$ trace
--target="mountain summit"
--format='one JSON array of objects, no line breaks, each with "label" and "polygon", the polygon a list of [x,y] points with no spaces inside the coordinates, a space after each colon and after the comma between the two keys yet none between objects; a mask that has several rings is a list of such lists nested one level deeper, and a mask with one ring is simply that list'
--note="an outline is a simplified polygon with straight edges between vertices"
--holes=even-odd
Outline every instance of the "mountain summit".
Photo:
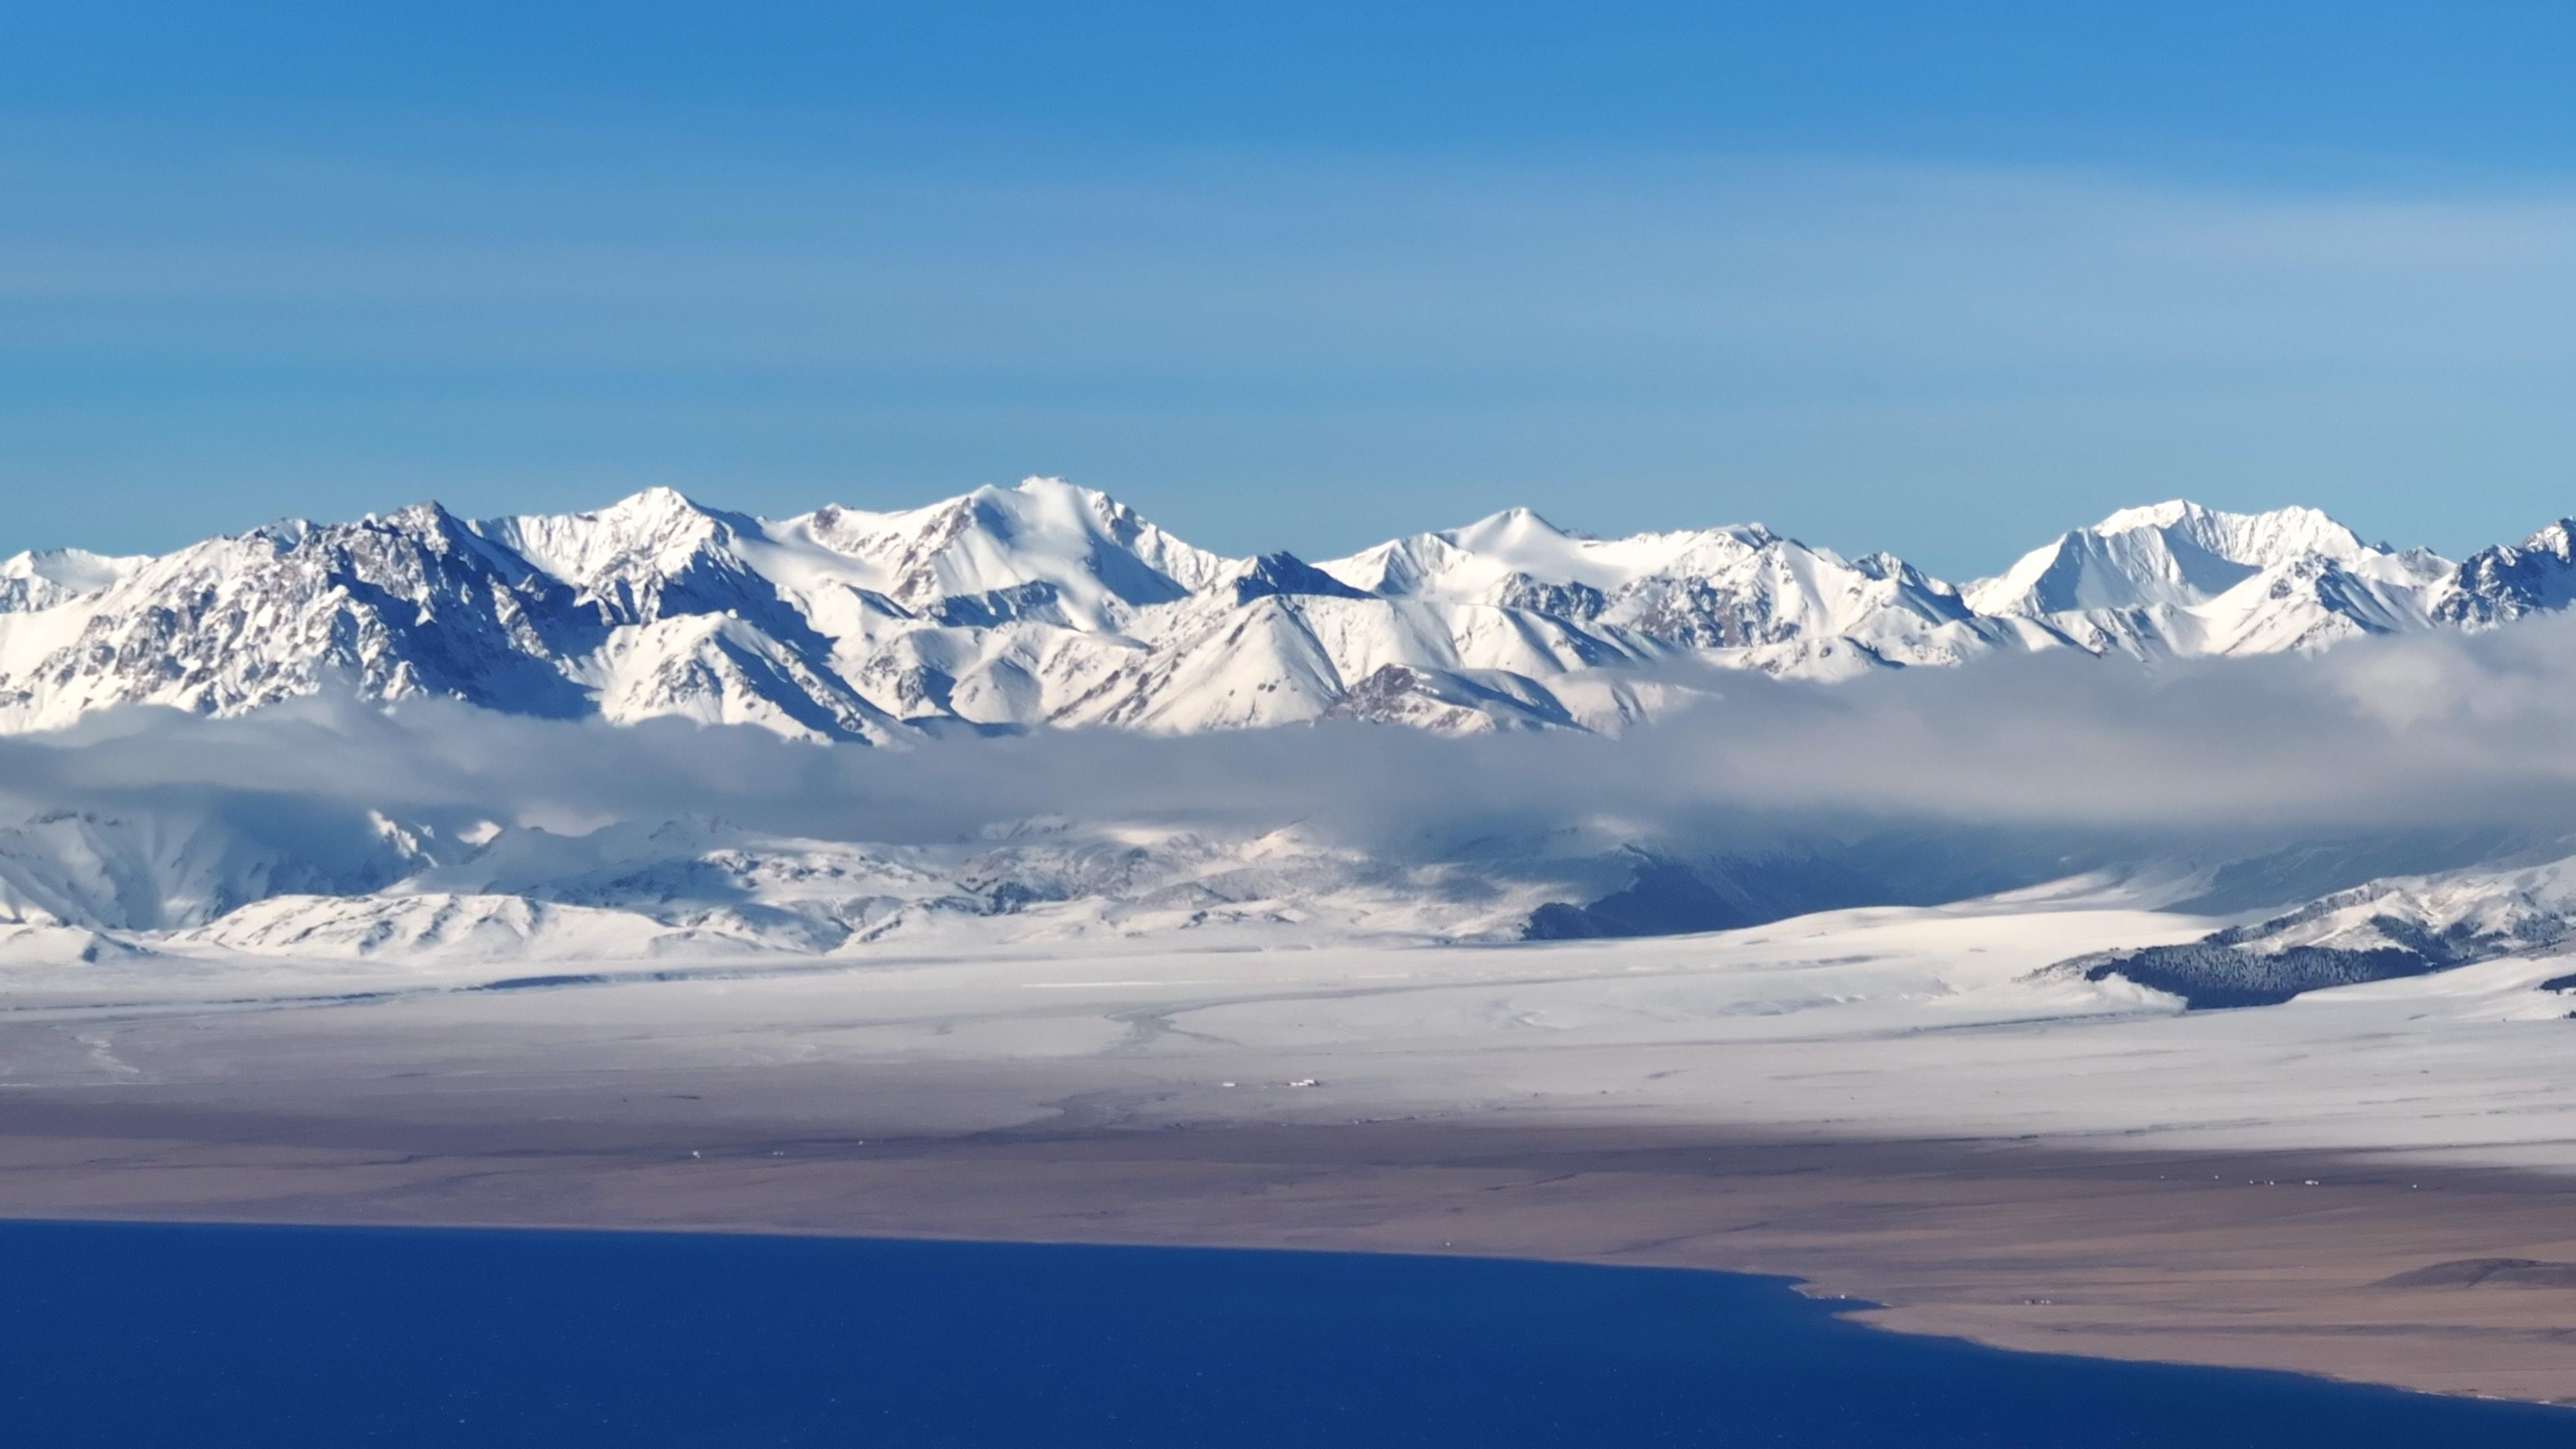
[{"label": "mountain summit", "polygon": [[2401,552],[2365,543],[2346,527],[2317,509],[2289,508],[2256,514],[2225,513],[2180,500],[2120,511],[2025,555],[2005,575],[1968,585],[1963,596],[1978,613],[2032,620],[2084,649],[2142,656],[2263,653],[2314,647],[2353,635],[2430,627],[2435,612],[2456,586],[2457,566],[2424,551]]}]

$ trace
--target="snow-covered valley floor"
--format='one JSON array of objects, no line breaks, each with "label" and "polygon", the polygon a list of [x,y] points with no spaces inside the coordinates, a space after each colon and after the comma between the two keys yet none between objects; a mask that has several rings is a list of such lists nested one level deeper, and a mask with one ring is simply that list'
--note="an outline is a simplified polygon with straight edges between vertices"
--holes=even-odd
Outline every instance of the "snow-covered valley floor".
[{"label": "snow-covered valley floor", "polygon": [[2398,1150],[2431,1160],[2576,1171],[2576,1072],[2567,1071],[2576,1000],[2541,985],[2576,970],[2565,958],[2509,958],[2429,976],[2314,993],[2279,1007],[2194,1013],[2123,982],[2050,977],[2042,968],[2087,951],[2189,940],[2213,922],[2143,909],[2083,881],[1948,907],[1848,910],[1698,937],[1477,947],[1322,946],[1204,950],[1166,940],[1016,953],[706,961],[111,961],[20,972],[0,993],[0,1086],[374,1092],[397,1080],[420,1092],[526,1073],[776,1073],[783,1091],[845,1071],[980,1080],[971,1094],[902,1093],[850,1109],[878,1130],[1046,1124],[1078,1098],[1088,1119],[1131,1125],[1415,1118],[1787,1128],[1863,1136],[2021,1138],[2128,1147]]}]

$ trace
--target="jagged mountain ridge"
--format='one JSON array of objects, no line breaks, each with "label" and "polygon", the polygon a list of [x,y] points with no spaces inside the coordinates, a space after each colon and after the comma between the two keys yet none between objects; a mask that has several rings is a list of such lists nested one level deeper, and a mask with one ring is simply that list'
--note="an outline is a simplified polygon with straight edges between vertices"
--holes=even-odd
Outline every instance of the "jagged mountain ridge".
[{"label": "jagged mountain ridge", "polygon": [[832,508],[780,521],[731,513],[655,488],[596,512],[465,521],[430,503],[341,524],[283,523],[149,558],[108,558],[66,550],[0,561],[0,731],[52,729],[99,708],[137,702],[232,715],[344,681],[370,699],[442,694],[511,713],[753,724],[795,737],[891,742],[928,730],[1102,725],[1175,733],[1353,717],[1453,731],[1522,727],[1617,729],[1687,693],[1687,663],[1827,679],[1887,666],[1958,665],[1995,652],[2060,648],[2152,658],[2310,650],[2358,635],[2493,625],[2576,601],[2569,521],[2461,561],[2369,544],[2313,509],[2234,515],[2179,502],[2123,511],[2030,553],[2001,576],[1956,587],[1882,553],[1852,559],[1749,525],[1596,540],[1520,510],[1315,564],[1281,553],[1237,560],[1189,546],[1100,492],[1034,478],[902,512]]}]

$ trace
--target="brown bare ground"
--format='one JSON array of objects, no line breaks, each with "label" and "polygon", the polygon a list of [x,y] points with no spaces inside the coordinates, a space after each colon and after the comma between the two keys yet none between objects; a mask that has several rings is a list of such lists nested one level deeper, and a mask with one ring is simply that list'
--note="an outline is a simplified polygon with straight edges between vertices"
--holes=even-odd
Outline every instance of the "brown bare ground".
[{"label": "brown bare ground", "polygon": [[[0,1096],[0,1215],[24,1218],[482,1225],[739,1231],[1473,1254],[1778,1273],[1885,1306],[1866,1315],[1883,1326],[2039,1351],[2289,1370],[2448,1392],[2576,1403],[2576,1285],[2576,1192],[2567,1181],[2506,1171],[2439,1170],[2329,1155],[2098,1152],[1985,1141],[1868,1141],[1639,1127],[1403,1123],[910,1131],[820,1130],[810,1111],[763,1118],[756,1098],[729,1105],[719,1081],[685,1093],[610,1098],[534,1087],[302,1105],[148,1090],[19,1089]],[[2472,1260],[2521,1260],[2537,1269],[2497,1272]]]}]

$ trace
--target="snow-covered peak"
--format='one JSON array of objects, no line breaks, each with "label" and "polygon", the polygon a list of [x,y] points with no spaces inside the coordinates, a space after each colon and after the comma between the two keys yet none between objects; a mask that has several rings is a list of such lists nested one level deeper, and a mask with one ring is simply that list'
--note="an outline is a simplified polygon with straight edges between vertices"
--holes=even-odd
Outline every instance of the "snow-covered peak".
[{"label": "snow-covered peak", "polygon": [[2317,509],[2293,506],[2249,515],[2210,509],[2184,499],[2113,512],[2089,531],[2105,536],[2153,529],[2186,540],[2224,559],[2257,567],[2308,556],[2351,558],[2373,551],[2345,525]]},{"label": "snow-covered peak", "polygon": [[76,548],[64,548],[20,553],[0,561],[0,578],[44,580],[76,593],[90,593],[116,582],[147,561],[148,556],[107,556]]},{"label": "snow-covered peak", "polygon": [[1982,614],[2033,617],[2107,610],[2186,609],[2209,603],[2265,569],[2318,560],[2348,563],[2382,555],[2328,515],[2314,509],[2294,507],[2253,514],[2230,513],[2178,500],[2115,512],[2092,527],[2071,531],[2020,558],[2005,574],[1969,585],[1963,592],[1969,605]]},{"label": "snow-covered peak", "polygon": [[1364,593],[1466,602],[1499,602],[1530,584],[1587,589],[1607,593],[1657,574],[1724,568],[1782,540],[1758,523],[1604,539],[1560,528],[1532,510],[1516,507],[1459,528],[1409,536],[1318,566]]},{"label": "snow-covered peak", "polygon": [[1496,513],[1448,533],[1449,540],[1470,552],[1487,553],[1556,549],[1574,543],[1597,541],[1590,535],[1561,528],[1531,508],[1516,506]]},{"label": "snow-covered peak", "polygon": [[1093,627],[1113,628],[1127,609],[1177,601],[1218,581],[1236,562],[1195,548],[1161,530],[1107,494],[1052,478],[1030,478],[1011,488],[987,487],[923,508],[882,514],[834,506],[774,526],[770,537],[781,544],[806,544],[837,556],[850,581],[916,609],[939,600],[1002,595],[1040,585]]},{"label": "snow-covered peak", "polygon": [[149,561],[149,556],[106,556],[79,549],[69,548],[19,553],[0,562],[0,612],[17,612],[43,609],[109,588]]},{"label": "snow-covered peak", "polygon": [[578,589],[598,593],[620,580],[640,574],[670,575],[685,569],[694,556],[729,532],[721,516],[667,487],[653,487],[598,510],[557,515],[532,515],[489,521],[479,531],[513,549],[534,566]]},{"label": "snow-covered peak", "polygon": [[2525,554],[2545,554],[2564,562],[2576,562],[2576,517],[2559,520],[2533,533],[2520,544],[2518,552]]},{"label": "snow-covered peak", "polygon": [[655,486],[640,491],[601,509],[573,516],[595,524],[610,535],[626,540],[653,540],[677,534],[702,535],[717,513],[669,486]]}]

